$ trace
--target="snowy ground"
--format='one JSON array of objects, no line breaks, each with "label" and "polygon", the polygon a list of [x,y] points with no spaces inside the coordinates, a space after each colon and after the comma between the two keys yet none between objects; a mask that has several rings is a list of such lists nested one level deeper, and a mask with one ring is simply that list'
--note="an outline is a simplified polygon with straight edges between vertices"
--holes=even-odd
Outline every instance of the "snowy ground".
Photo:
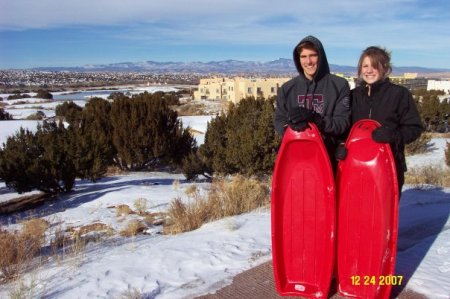
[{"label": "snowy ground", "polygon": [[[29,291],[28,298],[119,298],[127,292],[137,291],[145,298],[188,298],[214,291],[231,282],[235,275],[271,259],[270,212],[267,208],[207,224],[194,231],[173,236],[157,234],[160,229],[157,225],[145,235],[133,238],[114,236],[98,243],[89,243],[85,251],[77,256],[70,256],[62,260],[51,258],[36,270],[23,276],[19,282],[0,286],[0,298],[8,298],[21,282]],[[397,261],[397,274],[405,276],[403,287],[425,295],[429,298],[450,298],[450,188],[415,189],[407,185],[404,189],[400,205],[399,239]],[[180,174],[154,173],[132,173],[104,178],[98,182],[77,181],[74,191],[33,210],[34,214],[46,219],[53,224],[49,231],[67,227],[78,227],[96,222],[106,223],[116,232],[121,230],[135,215],[117,217],[114,206],[127,203],[133,210],[138,199],[144,199],[147,204],[147,211],[158,212],[166,210],[171,200],[177,197],[187,200],[186,189],[193,185]],[[423,155],[408,157],[408,167],[412,169],[432,162],[443,166],[443,154],[447,139],[433,139],[431,151]],[[6,136],[21,124],[32,129],[36,122],[23,121],[9,122],[0,123],[0,142],[6,140]],[[201,132],[205,131],[209,117],[185,117],[182,122]],[[0,223],[9,229],[18,228],[17,221],[29,216],[29,212],[10,216],[0,215]],[[17,195],[0,182],[0,201]],[[197,183],[198,188],[206,191],[209,187],[209,183]]]}]

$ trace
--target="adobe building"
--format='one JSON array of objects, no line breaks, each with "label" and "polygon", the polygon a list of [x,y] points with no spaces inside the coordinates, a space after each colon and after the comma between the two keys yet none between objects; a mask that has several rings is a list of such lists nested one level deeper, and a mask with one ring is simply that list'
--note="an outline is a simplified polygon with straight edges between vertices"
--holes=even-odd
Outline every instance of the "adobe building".
[{"label": "adobe building", "polygon": [[256,98],[261,97],[268,98],[277,95],[277,91],[280,86],[292,78],[251,78],[235,77],[233,78],[213,78],[201,79],[198,86],[198,90],[194,92],[194,99],[199,99],[226,100],[237,104],[241,99],[252,96]]},{"label": "adobe building", "polygon": [[428,80],[427,86],[427,90],[441,90],[445,92],[446,94],[450,94],[450,80]]},{"label": "adobe building", "polygon": [[[256,98],[262,97],[266,99],[277,95],[277,89],[292,78],[253,78],[235,77],[233,78],[217,77],[212,78],[200,79],[200,83],[197,91],[194,91],[194,100],[208,99],[213,100],[223,100],[230,101],[237,104],[241,99],[252,96]],[[355,87],[354,78],[346,77],[342,74],[334,74],[344,78],[348,81],[351,89]]]}]

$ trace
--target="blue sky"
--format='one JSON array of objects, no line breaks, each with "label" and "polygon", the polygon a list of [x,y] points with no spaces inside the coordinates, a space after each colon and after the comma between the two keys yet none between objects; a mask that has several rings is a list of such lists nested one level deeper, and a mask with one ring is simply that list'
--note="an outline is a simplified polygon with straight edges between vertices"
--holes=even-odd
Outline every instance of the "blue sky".
[{"label": "blue sky", "polygon": [[313,34],[323,42],[330,63],[355,66],[362,50],[368,46],[375,45],[383,46],[392,51],[393,66],[417,66],[450,69],[450,0],[390,0],[372,1],[350,0],[341,1],[325,0],[220,0],[88,0],[0,0],[0,69],[46,66],[76,66],[122,62],[159,61],[204,61],[235,59],[240,60],[268,61],[280,58],[291,58],[293,48],[302,37]]}]

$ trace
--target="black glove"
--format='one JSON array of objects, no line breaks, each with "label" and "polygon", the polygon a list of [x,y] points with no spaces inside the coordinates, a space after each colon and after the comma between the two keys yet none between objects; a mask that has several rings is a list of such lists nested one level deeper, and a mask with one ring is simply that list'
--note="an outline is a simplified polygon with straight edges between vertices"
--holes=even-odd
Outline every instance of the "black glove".
[{"label": "black glove", "polygon": [[307,109],[303,107],[296,107],[288,111],[288,124],[293,130],[298,131],[302,131],[309,127],[308,122],[313,120],[314,115],[314,111],[312,110]]},{"label": "black glove", "polygon": [[335,157],[337,161],[340,161],[345,159],[347,155],[348,152],[344,144],[339,144],[337,148],[336,147]]},{"label": "black glove", "polygon": [[388,127],[386,126],[381,126],[373,131],[372,134],[372,139],[377,142],[380,143],[398,143],[401,139],[401,135],[399,131]]},{"label": "black glove", "polygon": [[320,113],[313,112],[313,118],[312,120],[316,125],[320,131],[323,131],[324,125],[324,120]]}]

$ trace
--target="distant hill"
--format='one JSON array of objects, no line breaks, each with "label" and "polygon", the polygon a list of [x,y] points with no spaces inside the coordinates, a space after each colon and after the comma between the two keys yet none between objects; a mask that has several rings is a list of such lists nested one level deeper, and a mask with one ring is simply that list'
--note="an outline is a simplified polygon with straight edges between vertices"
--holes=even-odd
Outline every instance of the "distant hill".
[{"label": "distant hill", "polygon": [[[263,74],[293,74],[298,73],[292,59],[281,58],[276,60],[265,62],[232,60],[201,62],[157,62],[153,61],[135,62],[128,62],[94,65],[88,65],[76,67],[45,67],[35,68],[32,70],[45,71],[76,71],[80,72],[95,71],[139,72],[172,73],[193,73],[204,74],[211,73],[234,74],[244,73]],[[438,69],[418,67],[394,67],[393,74],[397,75],[405,73],[433,74],[440,73],[449,73],[450,69]],[[356,67],[330,64],[331,71],[337,73],[341,73],[351,76],[356,76]]]}]

